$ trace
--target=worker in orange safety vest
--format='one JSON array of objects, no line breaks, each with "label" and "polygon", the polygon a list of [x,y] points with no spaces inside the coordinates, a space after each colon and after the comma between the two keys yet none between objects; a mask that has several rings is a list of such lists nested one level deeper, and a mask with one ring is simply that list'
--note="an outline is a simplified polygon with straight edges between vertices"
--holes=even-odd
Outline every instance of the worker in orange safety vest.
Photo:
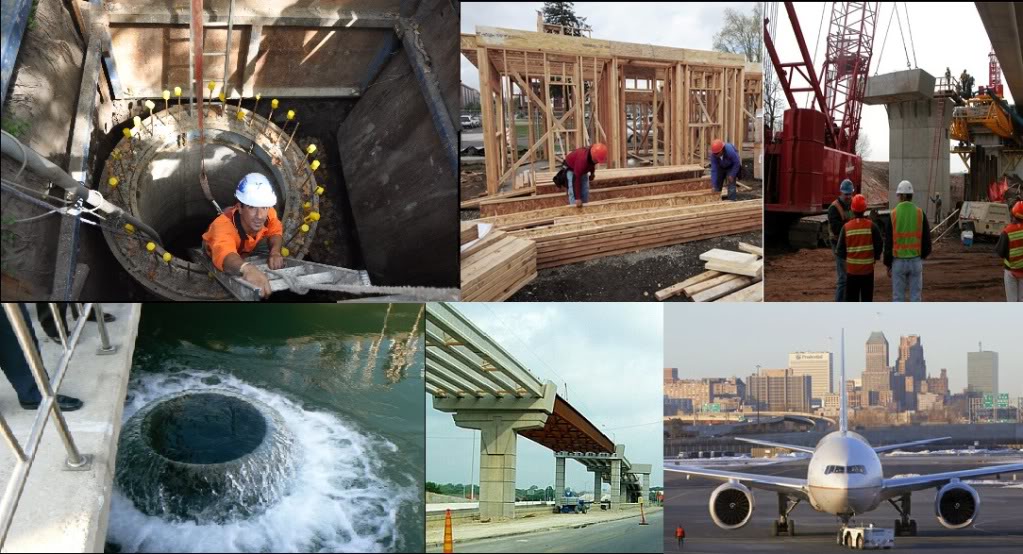
[{"label": "worker in orange safety vest", "polygon": [[879,227],[865,216],[867,202],[864,195],[858,194],[852,198],[851,209],[853,216],[842,228],[837,239],[836,255],[845,261],[845,267],[847,275],[844,300],[848,302],[871,302],[873,298],[874,278],[874,264],[881,256],[883,248],[883,236]]},{"label": "worker in orange safety vest", "polygon": [[1006,226],[1000,235],[996,247],[996,251],[1003,260],[1005,266],[1004,277],[1006,296],[1007,302],[1023,302],[1023,200],[1017,200],[1012,209],[1012,222]]}]

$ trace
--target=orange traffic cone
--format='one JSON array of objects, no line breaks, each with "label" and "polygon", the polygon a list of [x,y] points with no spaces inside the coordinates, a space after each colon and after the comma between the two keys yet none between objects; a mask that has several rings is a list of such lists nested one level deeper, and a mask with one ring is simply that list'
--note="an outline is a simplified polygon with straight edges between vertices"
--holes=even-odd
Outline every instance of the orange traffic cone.
[{"label": "orange traffic cone", "polygon": [[445,519],[444,537],[443,552],[446,554],[453,553],[453,536],[452,529],[451,510],[447,508]]}]

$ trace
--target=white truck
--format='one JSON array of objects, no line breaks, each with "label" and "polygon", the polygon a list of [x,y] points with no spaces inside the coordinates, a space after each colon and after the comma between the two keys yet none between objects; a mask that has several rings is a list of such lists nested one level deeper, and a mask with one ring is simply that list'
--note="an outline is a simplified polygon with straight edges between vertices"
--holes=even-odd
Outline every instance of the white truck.
[{"label": "white truck", "polygon": [[894,547],[894,531],[889,528],[878,528],[871,524],[865,527],[859,526],[843,526],[837,534],[837,543],[845,546],[849,548],[861,549],[889,549]]}]

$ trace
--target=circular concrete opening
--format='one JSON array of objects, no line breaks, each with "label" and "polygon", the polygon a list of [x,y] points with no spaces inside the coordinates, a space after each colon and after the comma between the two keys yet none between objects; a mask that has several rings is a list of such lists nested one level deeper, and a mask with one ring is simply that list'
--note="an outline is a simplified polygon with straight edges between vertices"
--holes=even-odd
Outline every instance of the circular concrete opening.
[{"label": "circular concrete opening", "polygon": [[147,431],[146,439],[156,453],[172,461],[190,464],[218,464],[238,459],[256,450],[265,438],[267,430],[266,418],[251,403],[236,397],[210,393],[199,393],[174,398],[161,403],[149,413],[148,420],[143,426]]},{"label": "circular concrete opening", "polygon": [[[317,222],[304,220],[310,212],[318,211],[317,176],[298,145],[276,125],[259,115],[244,110],[239,120],[237,106],[229,106],[222,115],[219,104],[207,109],[205,121],[205,148],[201,149],[197,118],[189,113],[188,106],[174,106],[142,120],[130,139],[123,136],[105,163],[99,187],[104,197],[145,222],[160,235],[161,243],[151,250],[147,246],[151,239],[129,229],[103,229],[114,256],[136,280],[153,293],[163,298],[178,300],[229,300],[231,296],[194,257],[192,250],[202,246],[201,236],[218,214],[201,187],[199,177],[201,168],[200,151],[204,150],[205,166],[211,193],[222,210],[235,204],[234,191],[240,179],[247,173],[258,172],[267,176],[277,191],[276,212],[284,227],[284,241],[290,256],[299,259],[305,256],[316,232]],[[303,223],[309,224],[309,231],[300,232]],[[117,177],[117,186],[110,185],[110,177]]]},{"label": "circular concrete opening", "polygon": [[[200,148],[198,144],[187,144],[183,146],[169,145],[161,148],[140,179],[138,203],[138,215],[160,235],[164,242],[163,246],[175,257],[189,259],[188,249],[201,246],[201,236],[218,214],[212,203],[207,199],[200,185]],[[279,201],[275,208],[278,213],[284,213],[284,199],[272,167],[257,156],[248,154],[245,150],[233,144],[213,143],[204,148],[206,173],[212,196],[223,209],[235,204],[234,192],[238,182],[247,174],[255,172],[268,176],[273,184]]]},{"label": "circular concrete opening", "polygon": [[264,403],[223,389],[203,392],[176,394],[147,405],[131,417],[123,427],[118,448],[115,480],[120,490],[142,513],[172,519],[219,522],[248,517],[262,512],[283,497],[294,472],[293,437],[278,412]]}]

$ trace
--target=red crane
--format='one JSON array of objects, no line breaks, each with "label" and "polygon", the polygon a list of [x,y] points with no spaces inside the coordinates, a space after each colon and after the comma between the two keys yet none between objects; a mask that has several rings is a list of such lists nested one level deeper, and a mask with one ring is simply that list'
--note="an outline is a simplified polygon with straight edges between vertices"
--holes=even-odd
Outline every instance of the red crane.
[{"label": "red crane", "polygon": [[[769,22],[765,17],[764,36],[765,46],[789,106],[783,116],[783,127],[780,133],[770,134],[765,149],[765,204],[769,235],[787,229],[790,243],[815,247],[826,235],[826,219],[819,216],[836,197],[840,181],[850,178],[859,190],[862,161],[855,152],[878,12],[878,2],[833,2],[827,37],[827,47],[820,73],[815,72],[792,2],[784,2],[785,8],[795,36],[800,55],[795,61],[782,61],[768,29]],[[794,95],[798,92],[809,93],[813,108],[799,108]]]}]

